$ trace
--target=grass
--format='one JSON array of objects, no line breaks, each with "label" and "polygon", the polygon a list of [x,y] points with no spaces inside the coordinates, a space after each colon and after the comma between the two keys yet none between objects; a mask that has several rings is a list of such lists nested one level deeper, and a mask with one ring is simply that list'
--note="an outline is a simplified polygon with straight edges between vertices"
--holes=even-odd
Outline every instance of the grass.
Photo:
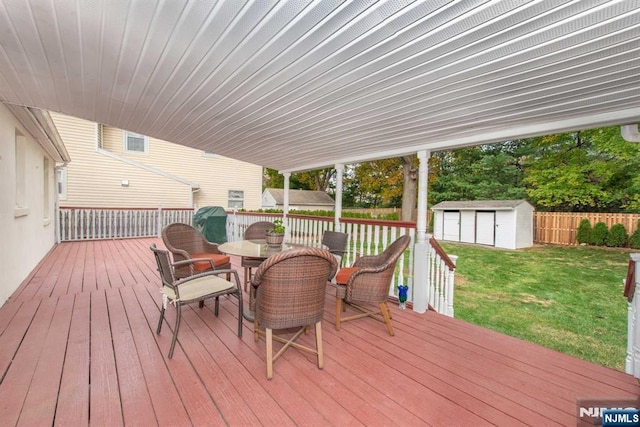
[{"label": "grass", "polygon": [[624,370],[627,332],[627,303],[622,294],[630,250],[584,247],[539,246],[522,250],[512,251],[472,245],[440,242],[447,253],[459,256],[456,271],[454,305],[456,317],[472,323],[589,361],[619,370]]}]

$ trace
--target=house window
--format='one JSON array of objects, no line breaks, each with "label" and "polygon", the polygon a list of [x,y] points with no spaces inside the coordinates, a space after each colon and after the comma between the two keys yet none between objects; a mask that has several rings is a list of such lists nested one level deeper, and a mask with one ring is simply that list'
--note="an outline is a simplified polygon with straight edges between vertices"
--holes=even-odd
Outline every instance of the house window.
[{"label": "house window", "polygon": [[67,167],[62,168],[56,169],[57,173],[56,175],[57,181],[56,180],[57,185],[57,189],[58,195],[59,200],[67,200]]},{"label": "house window", "polygon": [[228,195],[228,207],[231,208],[235,208],[242,209],[244,206],[244,191],[240,190],[229,190]]},{"label": "house window", "polygon": [[139,134],[133,132],[125,131],[125,151],[127,152],[146,153],[148,146],[148,139],[146,136]]}]

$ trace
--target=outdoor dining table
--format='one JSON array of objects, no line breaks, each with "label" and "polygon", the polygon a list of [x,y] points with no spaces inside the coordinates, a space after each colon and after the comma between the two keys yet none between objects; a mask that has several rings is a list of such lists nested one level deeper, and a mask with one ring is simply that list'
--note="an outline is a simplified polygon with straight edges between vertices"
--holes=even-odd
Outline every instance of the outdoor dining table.
[{"label": "outdoor dining table", "polygon": [[[257,239],[253,240],[243,240],[223,243],[218,246],[218,250],[224,254],[245,257],[266,259],[271,256],[283,251],[307,247],[315,247],[328,248],[324,245],[313,245],[290,243],[283,243],[277,246],[268,246],[265,239]],[[243,317],[249,321],[253,321],[254,315],[251,309],[251,300],[255,297],[253,286],[249,288],[250,297],[250,304],[244,306],[243,313]]]}]

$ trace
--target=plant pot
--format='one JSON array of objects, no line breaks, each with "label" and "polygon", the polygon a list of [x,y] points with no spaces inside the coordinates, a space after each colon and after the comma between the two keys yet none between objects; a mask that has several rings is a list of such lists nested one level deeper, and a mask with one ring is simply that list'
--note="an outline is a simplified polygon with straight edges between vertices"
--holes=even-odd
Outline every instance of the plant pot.
[{"label": "plant pot", "polygon": [[266,242],[268,246],[281,246],[283,242],[284,238],[284,233],[266,233]]}]

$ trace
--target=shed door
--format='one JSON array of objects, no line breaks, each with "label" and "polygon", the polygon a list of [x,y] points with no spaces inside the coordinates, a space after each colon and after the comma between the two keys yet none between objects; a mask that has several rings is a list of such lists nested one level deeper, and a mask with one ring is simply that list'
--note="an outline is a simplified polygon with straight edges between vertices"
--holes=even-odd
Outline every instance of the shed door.
[{"label": "shed door", "polygon": [[478,211],[476,214],[476,243],[485,245],[494,246],[495,242],[495,211]]},{"label": "shed door", "polygon": [[443,211],[443,240],[452,241],[460,241],[460,211]]}]

